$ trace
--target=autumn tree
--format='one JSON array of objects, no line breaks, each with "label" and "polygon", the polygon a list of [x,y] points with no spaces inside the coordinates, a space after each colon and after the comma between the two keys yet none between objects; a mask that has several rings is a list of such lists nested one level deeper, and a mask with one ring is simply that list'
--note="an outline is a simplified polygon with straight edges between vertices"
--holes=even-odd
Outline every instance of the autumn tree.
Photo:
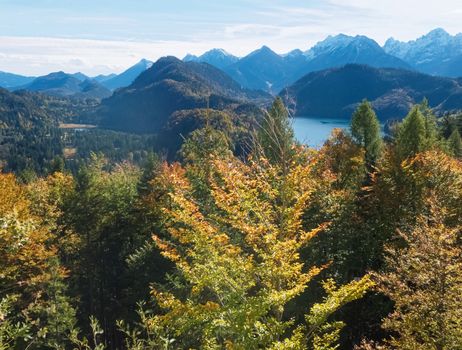
[{"label": "autumn tree", "polygon": [[395,303],[395,310],[384,322],[384,328],[393,331],[393,336],[388,343],[394,348],[405,349],[430,349],[441,350],[458,349],[462,341],[462,300],[460,293],[462,286],[462,250],[459,243],[461,226],[450,227],[445,224],[447,211],[432,199],[429,204],[431,208],[431,213],[420,217],[413,229],[408,232],[401,231],[400,236],[404,243],[404,247],[396,246],[390,246],[388,252],[386,272],[378,277],[380,290],[390,297]]},{"label": "autumn tree", "polygon": [[[429,214],[429,209],[427,199],[431,195],[443,206],[451,210],[453,214],[447,218],[454,225],[461,222],[462,212],[459,204],[462,197],[462,167],[459,161],[441,151],[427,151],[419,154],[402,162],[397,166],[394,160],[386,160],[381,164],[380,175],[375,177],[371,190],[371,195],[376,204],[377,211],[375,215],[380,222],[380,226],[384,236],[390,238],[397,230],[413,224],[418,216],[424,214]],[[379,216],[387,219],[380,220]]]},{"label": "autumn tree", "polygon": [[[42,219],[32,210],[34,204],[29,199],[26,186],[18,184],[13,175],[6,175],[0,174],[0,265],[2,269],[0,275],[0,303],[2,307],[3,316],[0,320],[0,328],[10,325],[26,325],[22,329],[22,341],[29,349],[40,349],[44,347],[50,347],[58,349],[64,348],[69,335],[75,324],[74,310],[66,294],[66,287],[64,281],[66,270],[61,266],[54,241],[51,235],[52,229],[50,223]],[[8,306],[14,308],[15,313],[8,313]],[[24,332],[26,326],[28,333]]]},{"label": "autumn tree", "polygon": [[[197,203],[185,170],[178,163],[165,167],[164,175],[165,181],[172,184],[171,206],[165,209],[169,237],[164,240],[155,235],[155,240],[163,255],[175,263],[177,271],[167,286],[158,286],[153,289],[153,295],[162,312],[145,318],[145,332],[149,334],[149,346],[182,349],[194,347],[216,349],[225,347],[231,349],[255,349],[259,348],[280,349],[303,349],[307,347],[330,349],[336,341],[341,323],[330,324],[328,316],[346,302],[359,298],[370,285],[370,281],[366,279],[338,288],[331,282],[326,284],[327,299],[307,313],[306,324],[296,326],[290,316],[285,314],[285,305],[306,289],[309,282],[322,270],[323,266],[306,268],[300,259],[299,250],[311,240],[322,227],[306,232],[301,227],[301,219],[304,208],[312,193],[311,162],[301,154],[304,161],[291,166],[288,173],[281,172],[278,166],[273,166],[268,162],[251,162],[247,164],[233,157],[213,160],[214,170],[211,181],[211,195],[218,210],[214,212],[203,211]],[[284,187],[279,186],[281,176],[285,176]],[[287,207],[281,203],[291,203]]]},{"label": "autumn tree", "polygon": [[337,282],[345,283],[353,278],[360,276],[368,268],[361,268],[359,261],[366,258],[368,254],[356,254],[354,249],[360,249],[363,223],[358,214],[358,205],[357,201],[358,195],[363,186],[366,168],[365,164],[364,149],[355,143],[345,131],[337,129],[333,131],[331,136],[318,153],[314,157],[313,175],[314,182],[313,193],[305,211],[304,220],[304,226],[312,228],[324,222],[330,223],[322,235],[315,237],[307,248],[306,259],[312,264],[331,261],[332,263],[327,271],[336,277]]},{"label": "autumn tree", "polygon": [[[365,187],[366,162],[365,149],[354,141],[351,134],[343,130],[335,130],[314,158],[316,162],[314,167],[315,189],[304,216],[304,224],[310,227],[323,222],[330,222],[323,233],[314,237],[302,255],[307,264],[332,263],[321,273],[319,278],[333,278],[339,284],[344,284],[362,276],[367,272],[379,268],[386,236],[381,229],[380,212],[369,190],[370,183]],[[375,339],[381,338],[383,332],[380,326],[381,319],[387,315],[390,307],[385,298],[375,293],[368,293],[364,298],[346,306],[336,314],[336,319],[344,321],[346,325],[342,332],[340,349],[350,349],[365,336]],[[316,300],[321,291],[311,287],[306,294],[305,300]],[[380,169],[381,162],[377,162],[373,174]],[[376,175],[372,175],[369,182],[373,182]]]}]

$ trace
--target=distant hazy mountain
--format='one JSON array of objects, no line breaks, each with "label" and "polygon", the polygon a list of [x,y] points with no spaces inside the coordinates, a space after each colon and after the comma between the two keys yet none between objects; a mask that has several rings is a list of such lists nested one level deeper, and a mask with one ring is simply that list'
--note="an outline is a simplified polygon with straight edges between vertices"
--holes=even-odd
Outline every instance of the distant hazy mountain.
[{"label": "distant hazy mountain", "polygon": [[101,82],[107,89],[114,90],[120,88],[129,86],[138,76],[152,66],[153,62],[143,59],[136,64],[120,74],[108,79]]},{"label": "distant hazy mountain", "polygon": [[90,79],[91,79],[91,78],[80,72],[76,72],[78,73],[68,74],[71,76],[83,82],[84,81]]},{"label": "distant hazy mountain", "polygon": [[77,93],[73,96],[76,97],[91,97],[101,99],[108,97],[112,94],[112,92],[101,84],[96,81],[88,79],[79,84],[80,90],[81,91]]},{"label": "distant hazy mountain", "polygon": [[31,82],[36,78],[34,77],[29,77],[10,73],[4,72],[0,72],[0,87],[2,87],[6,89],[12,89],[19,86],[25,85]]},{"label": "distant hazy mountain", "polygon": [[110,96],[111,92],[106,88],[97,82],[88,79],[83,81],[80,80],[73,75],[62,72],[55,72],[42,77],[38,77],[28,84],[27,84],[17,89],[39,92],[54,96],[85,98],[104,98]]},{"label": "distant hazy mountain", "polygon": [[349,36],[341,34],[336,36],[330,36],[326,39],[318,43],[312,48],[305,53],[306,56],[309,61],[307,71],[314,71],[342,66],[348,64],[365,64],[373,67],[384,68],[411,68],[409,64],[398,58],[386,53],[383,48],[379,46],[377,42],[365,36]]},{"label": "distant hazy mountain", "polygon": [[[251,89],[261,89],[273,93],[277,93],[291,79],[291,72],[296,68],[293,61],[290,65],[287,59],[277,54],[268,47],[264,46],[254,51],[234,64],[225,68],[224,71],[230,75],[235,80],[240,83],[243,87]],[[297,58],[304,62],[303,54]]]},{"label": "distant hazy mountain", "polygon": [[462,108],[462,87],[461,82],[453,79],[436,77],[412,71],[388,68],[375,68],[363,65],[347,65],[340,68],[335,68],[308,74],[288,88],[280,93],[296,116],[308,116],[334,118],[350,118],[352,113],[358,104],[365,98],[371,101],[378,115],[381,120],[402,118],[407,114],[412,104],[421,102],[424,97],[428,98],[431,107],[435,108],[439,111],[448,111]]},{"label": "distant hazy mountain", "polygon": [[[325,40],[318,43],[304,54],[301,50],[294,50],[284,55],[278,55],[269,48],[265,46],[255,51],[231,65],[220,67],[211,60],[207,62],[222,69],[243,86],[252,89],[261,89],[276,94],[283,88],[291,84],[309,72],[341,66],[351,63],[365,64],[377,67],[406,68],[411,69],[410,65],[398,58],[386,53],[375,41],[364,36],[358,36],[352,37],[341,34],[334,37],[329,37]],[[187,56],[184,60],[200,60],[196,57]]]},{"label": "distant hazy mountain", "polygon": [[100,83],[101,83],[108,80],[113,78],[117,76],[117,74],[113,74],[115,73],[111,74],[105,75],[102,74],[91,78],[91,79],[96,81]]},{"label": "distant hazy mountain", "polygon": [[438,74],[442,76],[453,77],[462,77],[462,54],[457,56],[456,56],[442,63],[438,70]]},{"label": "distant hazy mountain", "polygon": [[210,107],[217,110],[234,110],[246,104],[251,100],[257,99],[264,100],[270,97],[264,93],[250,92],[243,89],[234,81],[222,71],[208,64],[192,62],[185,62],[173,57],[166,57],[160,59],[147,70],[140,75],[130,86],[118,90],[109,98],[104,100],[98,113],[102,120],[102,125],[108,128],[125,131],[145,133],[159,133],[167,124],[170,116],[176,111]]},{"label": "distant hazy mountain", "polygon": [[239,58],[229,53],[222,49],[213,49],[209,51],[200,56],[196,56],[188,54],[184,57],[183,61],[188,62],[201,62],[210,64],[218,68],[222,69],[231,65],[232,64],[238,62]]},{"label": "distant hazy mountain", "polygon": [[442,75],[454,77],[462,76],[462,42],[462,33],[452,36],[443,29],[439,28],[415,40],[407,42],[402,42],[391,38],[384,44],[384,50],[388,53],[402,59],[407,62],[419,71],[434,75]]}]

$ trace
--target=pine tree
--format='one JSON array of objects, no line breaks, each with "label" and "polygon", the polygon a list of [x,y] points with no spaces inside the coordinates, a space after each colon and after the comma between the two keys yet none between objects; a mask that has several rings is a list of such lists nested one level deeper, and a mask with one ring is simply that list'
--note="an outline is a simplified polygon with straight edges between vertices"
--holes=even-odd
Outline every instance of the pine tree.
[{"label": "pine tree", "polygon": [[462,158],[462,139],[460,134],[458,130],[456,128],[451,134],[448,140],[450,149],[453,155],[458,158]]},{"label": "pine tree", "polygon": [[425,124],[425,138],[427,143],[426,148],[429,149],[433,148],[437,144],[439,137],[439,133],[438,131],[436,118],[431,109],[429,105],[428,99],[424,98],[422,102],[418,106],[423,116]]},{"label": "pine tree", "polygon": [[401,159],[405,159],[413,156],[427,149],[425,119],[419,107],[415,105],[399,127],[398,134],[396,141],[396,148]]},{"label": "pine tree", "polygon": [[137,277],[130,275],[126,260],[137,247],[140,239],[144,241],[145,237],[139,237],[139,225],[143,224],[134,222],[134,208],[138,194],[137,189],[141,174],[139,169],[129,164],[119,164],[108,170],[105,158],[95,156],[89,165],[81,169],[78,175],[75,187],[63,220],[79,237],[78,251],[73,258],[77,260],[71,262],[74,268],[71,278],[71,284],[75,293],[79,295],[79,318],[86,321],[91,315],[100,320],[104,332],[105,342],[116,348],[121,340],[116,327],[116,320],[126,314],[127,310],[134,309],[136,302],[131,299],[133,293],[145,293],[128,289],[129,285]]},{"label": "pine tree", "polygon": [[444,145],[442,141],[437,127],[436,118],[432,112],[428,105],[428,102],[425,98],[422,103],[413,107],[407,116],[399,126],[396,141],[396,149],[401,160],[414,156],[419,153],[427,150],[442,149]]},{"label": "pine tree", "polygon": [[350,126],[352,135],[357,144],[364,148],[366,163],[369,166],[375,164],[380,155],[382,147],[382,141],[380,131],[380,123],[371,105],[368,101],[363,101],[358,107],[353,115]]}]

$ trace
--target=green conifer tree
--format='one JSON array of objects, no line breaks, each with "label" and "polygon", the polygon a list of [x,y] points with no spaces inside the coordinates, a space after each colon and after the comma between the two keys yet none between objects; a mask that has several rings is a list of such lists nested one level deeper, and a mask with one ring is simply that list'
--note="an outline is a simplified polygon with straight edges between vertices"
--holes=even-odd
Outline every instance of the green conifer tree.
[{"label": "green conifer tree", "polygon": [[455,157],[460,158],[462,157],[462,139],[460,134],[458,130],[456,129],[455,129],[450,136],[448,140],[450,149]]},{"label": "green conifer tree", "polygon": [[428,100],[425,97],[419,106],[419,108],[424,118],[425,129],[426,147],[429,149],[434,147],[437,143],[439,139],[439,131],[438,133],[436,118],[429,106]]},{"label": "green conifer tree", "polygon": [[365,100],[359,105],[354,114],[351,121],[351,132],[354,139],[357,144],[364,148],[365,152],[366,165],[372,165],[376,162],[380,155],[382,147],[382,141],[380,133],[380,124],[378,119],[369,102]]},{"label": "green conifer tree", "polygon": [[398,153],[401,159],[409,158],[425,150],[427,145],[426,136],[425,119],[419,107],[417,106],[412,109],[399,127],[398,134],[396,141],[396,145]]}]

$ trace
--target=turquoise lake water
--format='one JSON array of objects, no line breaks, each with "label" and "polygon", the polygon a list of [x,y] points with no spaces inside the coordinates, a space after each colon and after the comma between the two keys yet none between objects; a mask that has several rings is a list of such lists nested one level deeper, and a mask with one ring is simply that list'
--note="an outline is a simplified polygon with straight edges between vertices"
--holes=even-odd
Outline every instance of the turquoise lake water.
[{"label": "turquoise lake water", "polygon": [[319,148],[330,135],[332,129],[337,128],[345,129],[349,127],[350,120],[345,120],[310,117],[297,117],[293,119],[293,126],[297,140],[312,147]]}]

